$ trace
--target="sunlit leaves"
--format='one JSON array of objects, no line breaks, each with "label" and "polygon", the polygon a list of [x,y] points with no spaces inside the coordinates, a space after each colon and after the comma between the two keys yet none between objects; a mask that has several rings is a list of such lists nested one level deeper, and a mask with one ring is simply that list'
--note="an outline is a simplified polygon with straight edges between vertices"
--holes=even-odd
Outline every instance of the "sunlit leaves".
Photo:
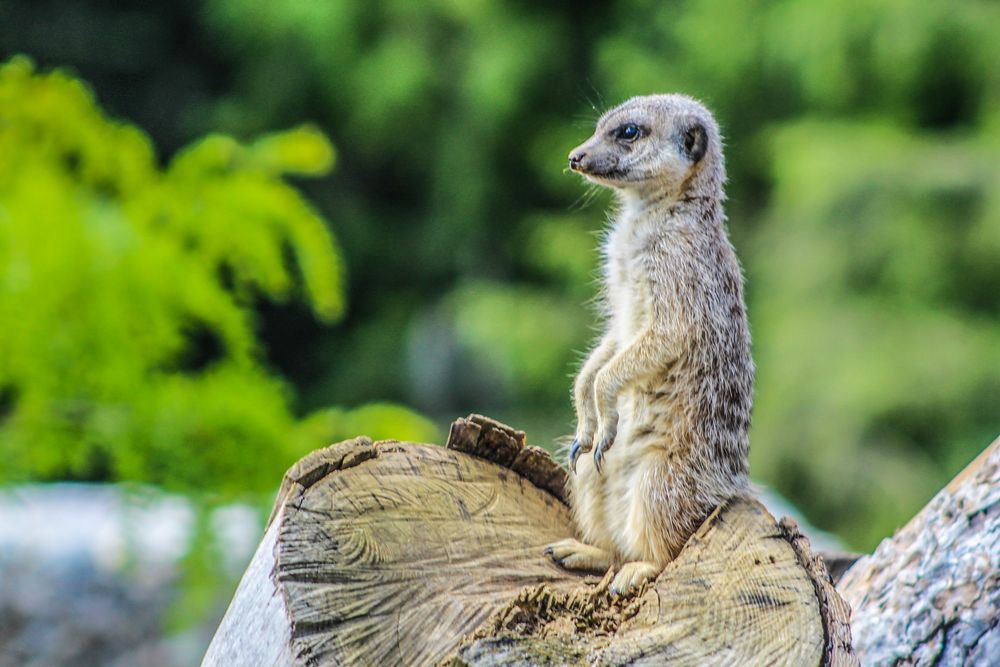
[{"label": "sunlit leaves", "polygon": [[[752,306],[759,377],[752,455],[757,472],[780,479],[793,473],[811,488],[817,514],[859,545],[871,545],[887,532],[880,522],[852,520],[874,508],[894,524],[903,521],[996,434],[996,407],[1000,405],[1000,247],[997,239],[1000,168],[987,136],[925,137],[873,121],[833,123],[810,119],[771,133],[771,155],[776,185],[772,205],[755,240],[750,268],[757,295]],[[992,418],[978,412],[978,404],[993,404]]]},{"label": "sunlit leaves", "polygon": [[[865,548],[907,516],[996,433],[999,375],[993,372],[1000,255],[1000,205],[993,175],[1000,150],[1000,42],[995,37],[1000,11],[995,3],[961,1],[707,0],[619,0],[582,11],[576,5],[445,0],[365,2],[211,0],[202,9],[213,36],[230,59],[234,82],[205,114],[238,134],[312,118],[331,131],[350,166],[350,181],[324,202],[351,253],[354,289],[378,299],[327,352],[357,372],[326,375],[311,391],[375,396],[408,390],[415,402],[435,394],[434,409],[455,410],[455,399],[428,387],[459,387],[457,397],[535,427],[533,436],[546,443],[569,423],[568,377],[575,365],[553,350],[584,348],[595,320],[582,306],[594,293],[595,245],[608,195],[579,210],[571,204],[587,190],[565,170],[567,152],[587,136],[602,109],[635,94],[680,91],[705,99],[719,119],[726,139],[730,232],[745,263],[760,377],[753,441],[754,475],[786,492],[815,519]],[[479,319],[514,320],[510,342]],[[410,331],[408,359],[400,360],[398,331]],[[468,372],[469,355],[490,367]]]},{"label": "sunlit leaves", "polygon": [[404,409],[388,406],[343,413],[340,422],[299,424],[290,411],[290,390],[262,367],[252,311],[256,299],[304,298],[320,320],[333,321],[344,311],[342,261],[325,221],[283,178],[286,174],[323,175],[332,165],[334,151],[321,133],[310,126],[264,137],[248,145],[224,136],[211,136],[180,152],[164,169],[158,167],[150,142],[139,129],[106,118],[84,85],[62,73],[36,74],[29,60],[15,59],[0,69],[0,253],[0,479],[57,478],[132,479],[229,495],[270,488],[293,458],[350,428],[397,427],[396,437],[431,435],[434,429]]}]

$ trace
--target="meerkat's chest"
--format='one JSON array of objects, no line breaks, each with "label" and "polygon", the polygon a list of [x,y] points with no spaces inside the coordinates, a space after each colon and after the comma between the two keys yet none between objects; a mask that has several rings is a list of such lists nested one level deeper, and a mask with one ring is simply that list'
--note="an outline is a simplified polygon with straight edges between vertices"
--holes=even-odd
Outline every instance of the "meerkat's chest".
[{"label": "meerkat's chest", "polygon": [[628,228],[615,231],[609,238],[607,247],[605,273],[607,299],[610,312],[613,332],[618,340],[623,342],[633,337],[647,325],[652,314],[652,295],[642,247],[643,239],[634,233],[630,235]]}]

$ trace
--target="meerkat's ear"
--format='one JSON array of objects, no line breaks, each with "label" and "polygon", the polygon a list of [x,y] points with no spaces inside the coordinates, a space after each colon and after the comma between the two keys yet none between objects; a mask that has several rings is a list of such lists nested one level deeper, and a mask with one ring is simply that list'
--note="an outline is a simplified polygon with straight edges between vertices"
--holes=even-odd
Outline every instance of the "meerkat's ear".
[{"label": "meerkat's ear", "polygon": [[707,131],[703,124],[697,120],[692,120],[688,127],[682,134],[682,144],[686,153],[693,163],[698,163],[704,156],[707,151],[708,137]]}]

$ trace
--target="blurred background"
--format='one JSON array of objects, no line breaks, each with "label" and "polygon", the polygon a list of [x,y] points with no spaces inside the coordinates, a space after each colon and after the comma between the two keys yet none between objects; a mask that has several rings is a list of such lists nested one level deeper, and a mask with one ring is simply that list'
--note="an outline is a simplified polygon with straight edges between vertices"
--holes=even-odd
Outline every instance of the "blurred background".
[{"label": "blurred background", "polygon": [[726,136],[730,232],[745,267],[758,376],[751,446],[752,474],[851,549],[868,551],[905,521],[1000,432],[1000,39],[1000,5],[978,0],[879,1],[611,0],[585,9],[579,3],[507,1],[213,0],[152,3],[124,0],[0,0],[0,532],[0,665],[197,663],[251,554],[284,469],[309,450],[358,434],[441,442],[451,419],[475,410],[509,422],[544,447],[573,430],[570,379],[595,333],[596,243],[610,199],[564,171],[567,151],[588,136],[600,111],[633,95],[678,90],[702,99],[714,110]]}]

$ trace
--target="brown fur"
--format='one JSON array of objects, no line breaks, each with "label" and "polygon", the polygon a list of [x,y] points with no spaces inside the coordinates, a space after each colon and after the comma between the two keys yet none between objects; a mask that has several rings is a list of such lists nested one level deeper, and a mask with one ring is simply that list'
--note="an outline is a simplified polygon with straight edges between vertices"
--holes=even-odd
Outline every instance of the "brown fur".
[{"label": "brown fur", "polygon": [[748,439],[754,374],[740,267],[725,231],[723,206],[725,174],[720,135],[712,115],[699,102],[677,94],[633,98],[603,115],[592,137],[570,154],[570,166],[591,181],[615,189],[619,204],[606,239],[603,284],[607,327],[600,341],[581,368],[573,388],[578,427],[571,457],[571,505],[582,542],[570,539],[549,546],[546,551],[565,567],[600,569],[624,563],[611,587],[620,593],[656,575],[673,559],[693,532],[716,506],[748,489]]}]

